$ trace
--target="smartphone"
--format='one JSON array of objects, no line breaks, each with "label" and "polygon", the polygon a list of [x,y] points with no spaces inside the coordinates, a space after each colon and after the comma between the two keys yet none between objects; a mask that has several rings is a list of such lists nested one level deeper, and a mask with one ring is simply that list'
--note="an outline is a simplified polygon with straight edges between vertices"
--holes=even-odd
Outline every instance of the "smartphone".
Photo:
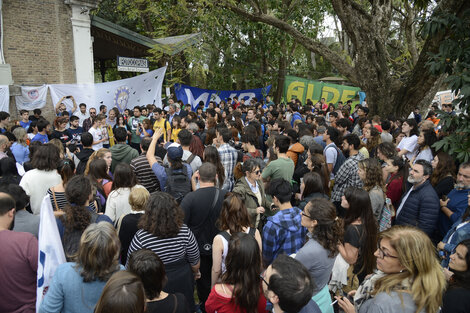
[{"label": "smartphone", "polygon": [[442,198],[443,201],[446,201],[448,199],[447,196],[448,195],[443,195]]},{"label": "smartphone", "polygon": [[68,98],[66,99],[73,97],[70,95],[65,97]]},{"label": "smartphone", "polygon": [[344,292],[346,291],[341,290],[341,295],[346,298],[352,303],[354,303],[354,300],[352,296],[348,295],[348,293]]}]

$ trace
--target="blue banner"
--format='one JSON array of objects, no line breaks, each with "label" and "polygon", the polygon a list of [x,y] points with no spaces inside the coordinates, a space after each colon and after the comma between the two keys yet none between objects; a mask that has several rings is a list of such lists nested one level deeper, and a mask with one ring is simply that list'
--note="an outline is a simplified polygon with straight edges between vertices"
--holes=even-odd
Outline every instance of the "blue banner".
[{"label": "blue banner", "polygon": [[198,88],[189,86],[182,84],[175,84],[175,92],[177,99],[183,101],[184,104],[190,104],[194,112],[201,100],[207,108],[209,101],[214,101],[218,104],[222,100],[227,101],[227,97],[228,98],[238,97],[238,100],[244,99],[246,104],[253,98],[260,100],[265,99],[265,97],[269,92],[272,86],[270,85],[264,88],[262,88],[243,90],[228,91],[226,90],[211,90]]}]

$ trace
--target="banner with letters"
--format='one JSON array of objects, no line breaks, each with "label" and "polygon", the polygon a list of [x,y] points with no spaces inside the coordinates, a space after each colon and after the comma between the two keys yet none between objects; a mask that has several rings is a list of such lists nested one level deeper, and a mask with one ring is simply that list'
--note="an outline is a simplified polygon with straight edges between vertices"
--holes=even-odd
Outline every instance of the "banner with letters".
[{"label": "banner with letters", "polygon": [[9,113],[9,99],[10,101],[9,86],[7,85],[0,85],[0,111],[3,111]]},{"label": "banner with letters", "polygon": [[339,101],[345,102],[356,97],[357,94],[360,90],[360,88],[351,86],[326,83],[320,81],[310,80],[293,76],[286,76],[284,87],[284,97],[288,102],[293,98],[299,99],[304,105],[309,98],[314,104],[322,98],[325,98],[326,102],[335,104]]},{"label": "banner with letters", "polygon": [[[163,79],[166,71],[166,66],[156,70],[130,78],[110,82],[91,84],[57,84],[49,85],[52,101],[54,105],[63,97],[73,95],[78,107],[80,103],[85,103],[88,110],[91,106],[99,111],[100,105],[107,105],[108,111],[115,106],[121,113],[127,108],[131,109],[136,106],[143,106],[149,104],[153,104],[157,107],[162,107],[162,99],[161,101]],[[71,99],[66,99],[62,102],[67,105],[67,110],[71,110],[73,105]]]},{"label": "banner with letters", "polygon": [[38,87],[33,87],[21,86],[21,96],[15,96],[16,104],[18,110],[26,110],[31,111],[38,108],[42,108],[46,105],[47,91],[47,85],[43,85]]},{"label": "banner with letters", "polygon": [[230,91],[226,90],[215,90],[203,89],[189,86],[182,84],[175,84],[175,92],[177,99],[183,101],[184,104],[190,104],[194,112],[201,100],[207,108],[209,101],[214,101],[218,104],[222,100],[226,101],[228,97],[229,98],[238,97],[238,100],[244,99],[246,104],[248,102],[253,98],[257,98],[259,100],[264,99],[269,92],[272,86],[270,85],[266,87],[262,88]]}]

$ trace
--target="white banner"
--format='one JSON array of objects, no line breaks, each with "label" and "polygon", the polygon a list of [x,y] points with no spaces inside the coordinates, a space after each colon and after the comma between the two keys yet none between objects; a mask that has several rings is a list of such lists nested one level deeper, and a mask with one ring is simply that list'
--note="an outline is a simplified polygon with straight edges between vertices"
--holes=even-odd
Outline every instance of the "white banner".
[{"label": "white banner", "polygon": [[46,292],[47,292],[53,276],[58,266],[66,261],[61,239],[59,233],[57,224],[53,212],[52,206],[49,195],[46,195],[42,201],[40,215],[40,222],[38,238],[38,258],[37,281],[37,289],[36,312],[39,312],[40,305]]},{"label": "white banner", "polygon": [[39,108],[43,108],[46,104],[47,91],[47,87],[48,86],[44,85],[39,87],[31,87],[21,86],[21,96],[15,96],[16,104],[18,110],[26,110],[30,111]]},{"label": "white banner", "polygon": [[[49,85],[53,105],[55,105],[62,97],[70,95],[74,97],[77,104],[84,103],[87,105],[87,109],[94,107],[99,111],[100,105],[106,105],[109,111],[112,107],[117,107],[121,113],[127,108],[131,109],[136,106],[143,106],[149,104],[154,104],[158,107],[162,107],[162,103],[161,99],[163,79],[166,71],[166,66],[156,70],[130,78],[111,82],[92,84],[59,84]],[[72,110],[72,103],[70,99],[63,100],[68,110]]]},{"label": "white banner", "polygon": [[7,85],[0,85],[0,111],[8,112],[9,114],[9,86]]}]

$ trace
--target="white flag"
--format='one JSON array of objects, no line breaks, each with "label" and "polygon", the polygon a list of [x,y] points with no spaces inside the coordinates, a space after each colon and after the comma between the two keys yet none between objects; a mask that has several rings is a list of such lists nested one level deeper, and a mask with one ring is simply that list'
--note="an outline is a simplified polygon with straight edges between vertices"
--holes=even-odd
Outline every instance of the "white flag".
[{"label": "white flag", "polygon": [[0,111],[3,111],[9,113],[9,105],[10,97],[9,90],[9,86],[5,85],[0,85]]},{"label": "white flag", "polygon": [[15,96],[16,104],[18,110],[26,110],[30,111],[38,108],[42,108],[46,105],[47,89],[47,85],[36,87],[31,87],[21,86],[21,96]]},{"label": "white flag", "polygon": [[37,289],[36,312],[38,312],[41,303],[46,292],[52,280],[52,278],[58,266],[66,261],[64,252],[56,221],[49,196],[47,194],[42,201],[40,213],[40,222],[38,240],[38,259],[37,282]]}]

